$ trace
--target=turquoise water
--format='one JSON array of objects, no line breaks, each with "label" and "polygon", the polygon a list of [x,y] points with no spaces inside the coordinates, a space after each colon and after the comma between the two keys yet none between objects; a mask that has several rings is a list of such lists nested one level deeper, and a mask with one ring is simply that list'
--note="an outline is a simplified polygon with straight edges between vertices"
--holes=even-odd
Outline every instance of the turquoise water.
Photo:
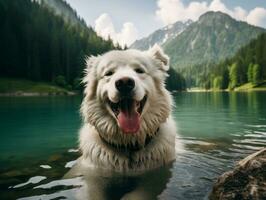
[{"label": "turquoise water", "polygon": [[[266,92],[251,92],[249,93],[178,93],[173,96],[176,106],[173,112],[179,131],[178,140],[184,144],[184,149],[182,153],[177,153],[176,161],[166,169],[159,170],[156,174],[161,174],[159,180],[155,181],[150,192],[162,199],[206,199],[217,176],[232,168],[237,161],[249,154],[261,148],[266,146]],[[67,181],[60,180],[70,168],[79,155],[77,151],[77,134],[81,123],[79,115],[79,108],[82,97],[0,97],[0,199],[16,199],[20,198],[31,199],[46,199],[59,198],[76,199],[84,190],[83,184],[85,178],[79,177]],[[115,184],[108,189],[114,193],[119,191],[121,196],[136,185],[141,185],[146,177],[155,177],[152,173],[120,181],[122,177],[114,180]],[[158,195],[153,189],[158,187]]]},{"label": "turquoise water", "polygon": [[35,162],[55,153],[60,153],[71,147],[76,147],[77,141],[77,133],[80,126],[79,108],[81,97],[4,97],[0,99],[0,133],[0,168],[10,167],[11,166],[20,164],[25,165],[25,159],[29,162]]}]

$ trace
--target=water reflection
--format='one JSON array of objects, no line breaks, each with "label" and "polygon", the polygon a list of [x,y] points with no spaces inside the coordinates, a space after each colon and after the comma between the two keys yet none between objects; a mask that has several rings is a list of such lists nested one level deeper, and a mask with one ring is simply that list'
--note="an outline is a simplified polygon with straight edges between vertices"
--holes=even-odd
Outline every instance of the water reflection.
[{"label": "water reflection", "polygon": [[165,189],[169,179],[171,176],[171,171],[172,163],[166,166],[148,172],[142,173],[125,174],[117,173],[112,171],[87,168],[83,168],[78,162],[64,177],[65,178],[69,178],[79,176],[83,176],[83,184],[82,189],[79,190],[76,195],[77,199],[95,199],[99,200],[114,199],[126,199],[151,200],[156,198]]}]

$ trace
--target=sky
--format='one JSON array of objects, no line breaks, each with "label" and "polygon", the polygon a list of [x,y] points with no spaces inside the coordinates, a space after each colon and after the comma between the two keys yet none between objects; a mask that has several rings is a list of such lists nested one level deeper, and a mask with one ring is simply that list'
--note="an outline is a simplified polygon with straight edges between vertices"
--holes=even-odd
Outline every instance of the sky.
[{"label": "sky", "polygon": [[78,15],[84,19],[88,25],[93,27],[98,35],[99,35],[106,39],[109,37],[116,43],[118,43],[122,46],[129,46],[137,39],[139,39],[149,35],[154,31],[177,21],[185,21],[189,19],[196,21],[199,17],[199,16],[208,11],[221,11],[228,14],[232,17],[238,20],[245,21],[250,24],[266,28],[266,0],[65,0],[77,11]]}]

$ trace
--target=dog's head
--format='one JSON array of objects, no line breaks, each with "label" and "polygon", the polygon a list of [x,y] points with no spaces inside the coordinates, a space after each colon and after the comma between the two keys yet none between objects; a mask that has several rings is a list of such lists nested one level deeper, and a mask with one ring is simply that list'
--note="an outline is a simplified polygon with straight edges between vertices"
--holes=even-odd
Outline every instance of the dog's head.
[{"label": "dog's head", "polygon": [[115,144],[121,144],[125,145],[136,142],[143,143],[148,135],[152,136],[156,131],[161,123],[165,122],[171,111],[171,99],[170,94],[165,90],[164,83],[169,67],[169,58],[163,52],[159,46],[156,45],[148,51],[129,50],[121,51],[115,50],[96,57],[91,57],[87,59],[87,64],[86,75],[84,79],[85,87],[85,97],[82,104],[81,110],[85,123],[89,123],[94,126],[102,137]]}]

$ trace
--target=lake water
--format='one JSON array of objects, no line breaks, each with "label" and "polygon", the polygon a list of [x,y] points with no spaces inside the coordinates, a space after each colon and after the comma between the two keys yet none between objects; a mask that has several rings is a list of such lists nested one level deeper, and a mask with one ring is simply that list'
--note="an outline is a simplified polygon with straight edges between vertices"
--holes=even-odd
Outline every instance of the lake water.
[{"label": "lake water", "polygon": [[[81,123],[79,115],[79,109],[81,97],[0,97],[0,199],[68,199],[83,198],[80,194],[84,189],[82,185],[84,180],[80,177],[65,180],[61,179],[70,168],[79,155],[77,151],[77,134]],[[224,172],[232,168],[236,162],[254,151],[266,146],[266,93],[260,92],[250,92],[246,93],[178,93],[174,95],[176,106],[173,113],[178,125],[179,133],[178,140],[185,144],[182,153],[177,153],[176,160],[168,170],[170,174],[163,186],[158,197],[162,199],[206,199],[216,178]],[[119,188],[123,182],[117,180],[115,185]],[[116,188],[110,187],[111,191],[118,192]],[[150,188],[157,188],[154,184]],[[127,189],[121,188],[120,192]]]}]

